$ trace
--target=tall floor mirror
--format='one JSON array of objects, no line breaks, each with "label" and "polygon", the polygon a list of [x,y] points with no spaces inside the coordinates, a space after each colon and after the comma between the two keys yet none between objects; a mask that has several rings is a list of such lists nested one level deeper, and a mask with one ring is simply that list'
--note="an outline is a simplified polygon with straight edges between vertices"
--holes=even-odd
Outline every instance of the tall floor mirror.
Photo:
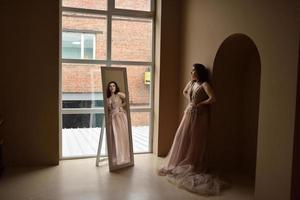
[{"label": "tall floor mirror", "polygon": [[126,167],[133,166],[134,164],[132,137],[131,121],[130,116],[129,97],[127,77],[127,73],[126,68],[118,67],[101,67],[102,84],[103,90],[104,108],[105,116],[106,134],[108,151],[109,167],[110,171],[114,171]]}]

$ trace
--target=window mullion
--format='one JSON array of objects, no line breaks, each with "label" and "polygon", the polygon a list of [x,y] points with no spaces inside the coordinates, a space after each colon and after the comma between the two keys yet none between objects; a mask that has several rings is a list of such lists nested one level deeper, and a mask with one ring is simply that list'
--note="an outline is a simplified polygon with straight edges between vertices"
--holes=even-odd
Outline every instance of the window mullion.
[{"label": "window mullion", "polygon": [[130,10],[120,9],[115,9],[111,12],[113,15],[120,16],[132,17],[147,18],[152,18],[154,15],[155,14],[151,12],[139,11]]},{"label": "window mullion", "polygon": [[114,7],[114,0],[108,0],[108,6],[107,23],[107,66],[110,67],[111,67],[111,63],[112,47],[112,43],[111,45],[112,41],[112,11]]},{"label": "window mullion", "polygon": [[69,12],[84,13],[92,14],[107,15],[107,11],[103,10],[96,10],[90,9],[80,8],[66,7],[62,7],[62,12]]},{"label": "window mullion", "polygon": [[93,59],[96,59],[96,36],[97,35],[93,34]]},{"label": "window mullion", "polygon": [[156,0],[151,0],[151,12],[154,13],[155,13],[156,8],[155,10],[156,3]]},{"label": "window mullion", "polygon": [[84,34],[81,34],[81,59],[84,59]]}]

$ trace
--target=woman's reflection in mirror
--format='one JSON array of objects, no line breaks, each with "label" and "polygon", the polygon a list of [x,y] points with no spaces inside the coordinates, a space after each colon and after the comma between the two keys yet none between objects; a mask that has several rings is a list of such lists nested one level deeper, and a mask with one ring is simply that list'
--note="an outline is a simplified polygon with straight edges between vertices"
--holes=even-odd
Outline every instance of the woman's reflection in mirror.
[{"label": "woman's reflection in mirror", "polygon": [[109,117],[110,122],[111,126],[111,136],[113,144],[113,155],[112,162],[117,165],[125,164],[130,162],[130,149],[129,138],[128,127],[127,114],[124,108],[126,104],[125,97],[126,99],[125,93],[121,92],[119,86],[115,81],[110,81],[107,86],[107,101]]}]

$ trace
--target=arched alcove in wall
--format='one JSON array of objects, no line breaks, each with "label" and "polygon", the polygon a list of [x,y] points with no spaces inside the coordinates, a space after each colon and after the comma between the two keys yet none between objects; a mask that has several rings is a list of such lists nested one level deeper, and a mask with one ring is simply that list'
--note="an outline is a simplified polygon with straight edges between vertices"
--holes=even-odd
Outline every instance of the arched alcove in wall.
[{"label": "arched alcove in wall", "polygon": [[255,175],[257,144],[258,121],[259,109],[260,79],[260,73],[261,69],[260,56],[257,48],[252,39],[243,34],[233,34],[224,40],[217,52],[213,65],[212,84],[216,93],[217,102],[212,106],[211,113],[211,118],[210,125],[211,129],[209,139],[209,163],[211,167],[226,172],[240,172],[249,176],[254,181]]}]

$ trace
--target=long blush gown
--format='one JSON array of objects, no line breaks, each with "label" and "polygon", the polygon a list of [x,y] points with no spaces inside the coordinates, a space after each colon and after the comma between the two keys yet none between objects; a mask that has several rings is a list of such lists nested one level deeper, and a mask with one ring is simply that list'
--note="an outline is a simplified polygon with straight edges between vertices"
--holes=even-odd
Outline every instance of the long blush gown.
[{"label": "long blush gown", "polygon": [[118,165],[128,163],[130,162],[130,151],[129,142],[128,125],[127,116],[125,111],[123,107],[123,103],[122,98],[124,99],[125,98],[125,94],[119,92],[118,94],[114,94],[110,97],[108,99],[108,107],[110,115],[111,122],[112,128],[112,133],[114,145],[111,146],[115,147],[114,151],[115,150],[113,157],[113,163],[117,164]]},{"label": "long blush gown", "polygon": [[219,194],[220,190],[225,186],[225,182],[214,176],[206,173],[205,152],[207,140],[208,124],[208,105],[205,105],[197,107],[194,105],[196,104],[208,98],[208,97],[203,87],[202,83],[194,81],[190,81],[186,86],[183,92],[184,96],[189,99],[189,103],[184,112],[184,115],[178,128],[170,151],[166,159],[166,163],[159,169],[159,175],[167,176],[169,181],[177,185],[181,188],[203,195],[212,195]]}]

